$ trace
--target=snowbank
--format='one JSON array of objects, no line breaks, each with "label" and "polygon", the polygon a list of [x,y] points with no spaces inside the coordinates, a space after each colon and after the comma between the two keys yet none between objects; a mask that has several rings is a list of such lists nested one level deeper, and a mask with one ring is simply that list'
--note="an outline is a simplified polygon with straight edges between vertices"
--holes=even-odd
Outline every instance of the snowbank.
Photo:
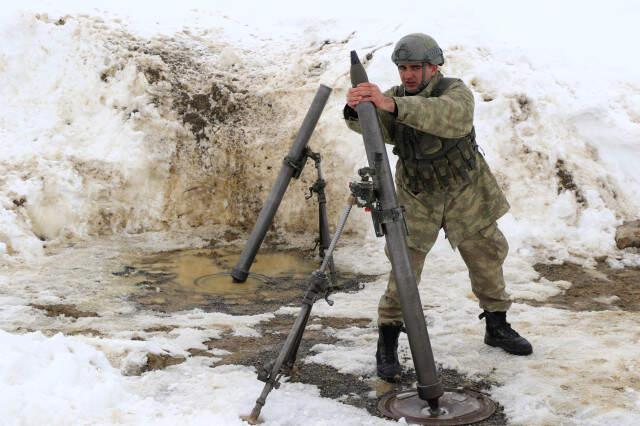
[{"label": "snowbank", "polygon": [[[209,367],[206,358],[191,358],[184,363],[162,371],[150,372],[139,378],[124,377],[110,365],[103,353],[77,339],[60,334],[47,338],[39,332],[22,335],[12,335],[0,330],[0,344],[3,348],[0,366],[0,391],[3,396],[0,406],[0,414],[5,425],[63,425],[76,423],[91,424],[148,424],[171,425],[179,422],[194,425],[244,425],[237,413],[250,410],[262,384],[255,380],[255,372],[246,367],[232,366]],[[372,418],[364,411],[319,396],[319,391],[310,385],[284,383],[279,391],[271,395],[269,405],[264,409],[261,417],[267,425],[279,425],[296,424],[310,413],[325,413],[325,424],[366,425],[382,425],[391,423],[381,419]]]},{"label": "snowbank", "polygon": [[[30,10],[49,9],[58,16],[29,12],[9,14],[0,23],[4,41],[0,54],[0,93],[7,101],[0,110],[1,143],[0,252],[5,259],[38,257],[47,244],[82,237],[217,224],[248,229],[267,192],[318,82],[336,87],[311,145],[324,153],[332,217],[337,217],[347,186],[364,159],[358,137],[346,131],[338,116],[347,84],[345,59],[350,49],[374,53],[367,66],[372,80],[387,88],[398,80],[388,58],[393,40],[425,24],[413,16],[392,24],[373,11],[353,23],[332,16],[330,4],[314,21],[306,12],[292,10],[272,21],[259,20],[261,8],[245,13],[231,8],[222,17],[213,7],[183,11],[196,24],[182,32],[166,7],[157,9],[157,24],[116,2],[110,11],[97,11],[72,2],[54,7],[33,2]],[[502,222],[512,246],[523,253],[562,259],[590,257],[614,252],[613,233],[622,220],[635,218],[640,205],[640,180],[634,170],[638,155],[640,93],[637,76],[627,67],[635,65],[622,43],[613,43],[620,23],[611,27],[610,42],[603,44],[601,37],[588,37],[578,44],[572,35],[584,33],[601,12],[588,5],[579,9],[585,20],[576,22],[571,38],[558,38],[563,21],[557,16],[569,16],[572,6],[548,19],[550,27],[542,34],[516,30],[517,19],[502,19],[498,27],[475,19],[461,31],[459,22],[472,16],[525,16],[498,1],[485,7],[450,5],[439,10],[439,20],[428,25],[446,50],[445,73],[461,77],[477,95],[476,124],[481,146],[514,208]],[[311,232],[316,224],[302,201],[302,192],[314,178],[308,169],[301,184],[294,184],[275,221],[279,230]],[[616,57],[594,75],[583,71],[605,46]],[[93,12],[94,17],[67,16],[61,10]],[[632,7],[620,5],[607,13],[619,13]],[[539,14],[539,8],[526,8],[528,13]],[[356,230],[367,229],[362,220]]]},{"label": "snowbank", "polygon": [[[73,2],[54,7],[33,1],[30,10],[50,10],[58,16],[26,12],[7,15],[0,24],[4,41],[0,54],[0,95],[7,101],[0,110],[1,145],[0,252],[5,259],[41,256],[43,246],[65,240],[103,234],[140,232],[214,224],[248,228],[268,190],[317,84],[321,82],[336,88],[311,144],[324,153],[332,217],[337,217],[347,184],[364,159],[359,138],[345,130],[339,116],[347,81],[345,59],[350,49],[374,53],[367,66],[372,80],[387,88],[398,80],[388,58],[393,41],[405,33],[426,26],[414,16],[391,23],[373,10],[352,24],[332,16],[330,4],[314,21],[307,12],[292,9],[273,21],[260,20],[261,8],[246,12],[230,8],[225,15],[196,3],[183,19],[194,18],[194,26],[181,31],[167,8],[158,8],[155,26],[135,10],[116,2],[109,11],[98,11]],[[438,20],[427,25],[446,50],[444,73],[461,77],[476,93],[476,123],[480,144],[514,208],[502,222],[512,246],[523,253],[562,259],[590,257],[614,252],[613,233],[622,220],[635,218],[640,207],[640,181],[634,169],[638,156],[640,90],[637,77],[626,67],[635,65],[622,43],[603,43],[601,37],[588,37],[578,44],[572,35],[584,33],[601,12],[588,5],[579,9],[585,20],[576,22],[571,38],[558,38],[558,30],[574,8],[566,6],[562,13],[546,18],[550,26],[543,34],[516,30],[518,19],[501,19],[498,27],[474,18],[462,31],[458,24],[472,16],[525,16],[500,2],[483,6],[442,5]],[[301,184],[294,184],[275,221],[278,230],[312,232],[315,222],[302,201],[302,192],[314,177],[308,169]],[[605,47],[617,57],[598,70],[597,78],[583,68]],[[92,12],[94,16],[67,16],[61,10]],[[619,13],[632,7],[620,5],[607,13]],[[525,6],[526,12],[538,16],[540,9]],[[618,22],[608,37],[615,41]],[[366,229],[362,220],[356,230]]]}]

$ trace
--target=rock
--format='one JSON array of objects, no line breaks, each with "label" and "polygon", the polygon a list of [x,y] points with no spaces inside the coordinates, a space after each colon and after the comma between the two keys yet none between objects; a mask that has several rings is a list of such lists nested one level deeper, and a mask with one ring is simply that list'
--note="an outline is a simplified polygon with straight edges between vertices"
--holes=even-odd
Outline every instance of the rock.
[{"label": "rock", "polygon": [[617,247],[620,249],[631,247],[636,247],[640,248],[640,220],[637,220],[629,222],[625,222],[617,228],[615,238]]}]

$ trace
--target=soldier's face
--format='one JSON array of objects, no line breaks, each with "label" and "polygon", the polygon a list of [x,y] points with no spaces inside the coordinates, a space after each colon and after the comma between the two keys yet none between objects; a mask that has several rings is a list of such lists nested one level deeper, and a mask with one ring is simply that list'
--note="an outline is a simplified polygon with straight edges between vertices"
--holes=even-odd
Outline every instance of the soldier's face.
[{"label": "soldier's face", "polygon": [[[401,81],[407,92],[411,93],[415,93],[418,87],[423,83],[423,74],[425,81],[428,81],[435,72],[436,66],[428,64],[412,63],[405,64],[399,64],[398,69]],[[424,75],[423,72],[423,67],[424,69]]]}]

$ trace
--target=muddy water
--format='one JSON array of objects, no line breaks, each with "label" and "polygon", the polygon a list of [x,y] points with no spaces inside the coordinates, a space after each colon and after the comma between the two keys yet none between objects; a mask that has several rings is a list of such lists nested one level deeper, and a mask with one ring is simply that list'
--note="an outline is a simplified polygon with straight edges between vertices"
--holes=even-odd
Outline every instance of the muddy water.
[{"label": "muddy water", "polygon": [[[176,251],[161,253],[134,260],[131,265],[124,266],[122,270],[113,273],[129,281],[136,289],[131,297],[144,308],[167,312],[198,308],[208,311],[222,312],[234,314],[255,314],[277,310],[283,304],[298,303],[307,287],[307,280],[311,273],[319,267],[319,260],[310,254],[292,250],[281,251],[269,250],[261,250],[254,261],[249,277],[245,283],[234,283],[229,273],[239,257],[239,252],[223,248]],[[359,282],[368,281],[373,277],[339,274],[337,284],[340,291],[357,290]]]}]

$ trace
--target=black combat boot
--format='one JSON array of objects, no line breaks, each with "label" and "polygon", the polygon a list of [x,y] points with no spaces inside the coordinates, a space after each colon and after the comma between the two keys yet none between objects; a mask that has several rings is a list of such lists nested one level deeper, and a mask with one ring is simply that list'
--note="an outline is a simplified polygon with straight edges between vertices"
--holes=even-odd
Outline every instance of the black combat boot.
[{"label": "black combat boot", "polygon": [[479,319],[485,318],[486,324],[486,331],[484,339],[485,344],[495,347],[499,347],[503,349],[507,352],[516,355],[528,355],[532,353],[532,346],[527,340],[519,335],[516,331],[512,329],[510,325],[506,320],[506,312],[492,312],[484,311],[479,317]]},{"label": "black combat boot", "polygon": [[399,363],[397,351],[399,335],[401,331],[401,326],[387,325],[383,325],[379,327],[379,335],[376,354],[377,368],[377,373],[379,377],[387,381],[394,381],[398,380],[401,372],[401,368]]}]

